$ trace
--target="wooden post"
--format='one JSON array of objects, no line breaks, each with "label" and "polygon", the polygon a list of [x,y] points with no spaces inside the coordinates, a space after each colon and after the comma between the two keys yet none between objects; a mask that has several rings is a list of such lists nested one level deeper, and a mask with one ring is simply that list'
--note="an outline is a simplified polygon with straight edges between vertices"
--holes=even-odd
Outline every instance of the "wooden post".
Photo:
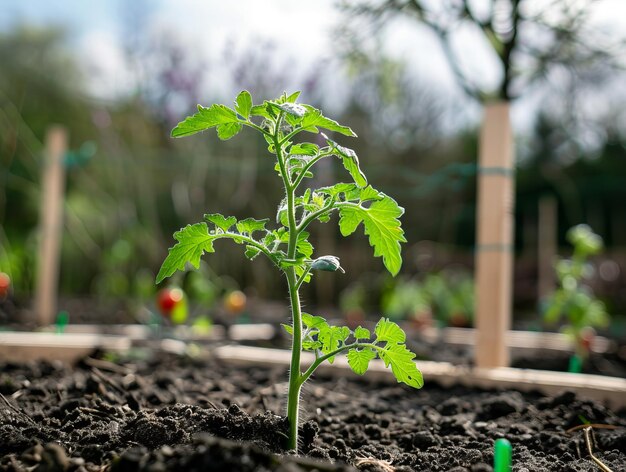
[{"label": "wooden post", "polygon": [[57,307],[57,297],[61,243],[63,224],[63,198],[65,183],[64,157],[67,149],[67,130],[61,126],[53,126],[48,129],[45,140],[45,162],[43,170],[41,194],[40,215],[40,233],[36,290],[35,297],[35,309],[38,326],[52,325]]},{"label": "wooden post", "polygon": [[537,295],[539,304],[555,291],[555,273],[554,264],[557,252],[557,205],[554,197],[550,196],[545,196],[540,199],[538,211],[539,215],[538,220],[538,249],[537,251],[538,277]]},{"label": "wooden post", "polygon": [[512,261],[514,178],[513,162],[514,163],[513,139],[509,111],[509,104],[505,102],[497,102],[485,106],[485,114],[480,136],[478,190],[476,264],[475,274],[476,284],[476,309],[475,324],[477,331],[475,350],[475,362],[477,367],[502,367],[509,365],[509,355],[505,340],[506,332],[510,329],[512,296]]}]

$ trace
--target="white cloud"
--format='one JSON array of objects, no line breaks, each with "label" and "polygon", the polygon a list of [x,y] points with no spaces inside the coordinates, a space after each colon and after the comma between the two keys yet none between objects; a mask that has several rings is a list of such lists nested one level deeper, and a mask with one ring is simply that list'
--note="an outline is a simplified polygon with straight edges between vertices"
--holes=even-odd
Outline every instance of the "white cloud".
[{"label": "white cloud", "polygon": [[94,97],[102,99],[112,99],[125,94],[134,87],[133,78],[128,70],[124,55],[117,38],[112,32],[102,29],[95,29],[82,37],[79,43],[79,53],[89,79],[88,83],[89,91]]}]

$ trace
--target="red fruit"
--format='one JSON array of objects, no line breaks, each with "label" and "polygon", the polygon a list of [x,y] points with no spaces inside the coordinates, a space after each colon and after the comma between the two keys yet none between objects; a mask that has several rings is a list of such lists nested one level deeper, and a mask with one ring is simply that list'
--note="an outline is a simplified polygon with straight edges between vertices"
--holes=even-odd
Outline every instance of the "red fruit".
[{"label": "red fruit", "polygon": [[157,295],[157,303],[160,310],[163,315],[169,316],[176,304],[182,300],[183,296],[183,291],[179,288],[166,288],[159,291]]},{"label": "red fruit", "polygon": [[11,283],[10,277],[5,273],[4,272],[0,272],[0,298],[3,298],[8,295]]}]

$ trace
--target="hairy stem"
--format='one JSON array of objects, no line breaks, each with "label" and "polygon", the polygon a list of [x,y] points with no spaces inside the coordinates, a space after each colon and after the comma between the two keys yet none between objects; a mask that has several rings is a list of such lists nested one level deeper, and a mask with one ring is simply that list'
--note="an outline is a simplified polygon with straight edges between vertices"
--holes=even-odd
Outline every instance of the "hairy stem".
[{"label": "hairy stem", "polygon": [[296,283],[296,290],[299,290],[300,287],[305,280],[311,269],[310,265],[308,265],[306,269],[298,279]]},{"label": "hairy stem", "polygon": [[302,131],[303,131],[303,128],[299,127],[293,130],[285,136],[278,142],[281,146],[288,142],[289,140]]},{"label": "hairy stem", "polygon": [[[299,284],[296,276],[295,267],[291,266],[285,269],[288,286],[293,325],[292,349],[289,376],[287,415],[289,424],[288,449],[297,451],[298,441],[299,404],[301,384],[300,362],[302,346],[302,329],[301,308],[299,294]],[[292,184],[285,165],[285,157],[280,135],[280,124],[284,116],[282,112],[277,119],[275,131],[273,137],[278,162],[286,193],[289,237],[287,258],[293,259],[296,253],[298,236],[295,208],[295,190]]]},{"label": "hairy stem", "polygon": [[302,231],[312,222],[316,219],[322,216],[331,212],[336,209],[334,199],[331,202],[322,208],[308,215],[302,220],[298,226],[298,231]]},{"label": "hairy stem", "polygon": [[216,235],[214,239],[222,239],[226,238],[239,240],[245,242],[245,244],[253,247],[257,249],[267,257],[272,263],[276,264],[276,260],[268,249],[262,244],[257,241],[251,237],[246,236],[239,233],[232,233],[227,232]]},{"label": "hairy stem", "polygon": [[331,151],[319,154],[315,157],[307,164],[303,168],[298,175],[294,181],[293,184],[294,189],[297,188],[304,178],[307,172],[318,162],[322,159],[329,156],[333,155]]},{"label": "hairy stem", "polygon": [[292,351],[289,378],[288,395],[287,414],[289,426],[288,449],[297,451],[298,438],[299,404],[301,385],[300,361],[302,346],[302,328],[301,311],[299,295],[295,274],[295,270],[292,266],[286,269],[293,322]]},{"label": "hairy stem", "polygon": [[253,122],[251,120],[247,120],[240,123],[254,129],[267,136],[272,137],[272,134],[268,132],[268,131],[257,125]]}]

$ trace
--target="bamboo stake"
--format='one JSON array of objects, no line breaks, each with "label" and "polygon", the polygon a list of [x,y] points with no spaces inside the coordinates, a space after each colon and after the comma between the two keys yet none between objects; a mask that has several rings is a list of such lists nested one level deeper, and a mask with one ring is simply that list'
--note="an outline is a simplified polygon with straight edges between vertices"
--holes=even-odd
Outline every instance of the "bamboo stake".
[{"label": "bamboo stake", "polygon": [[35,301],[35,309],[38,325],[43,326],[52,324],[57,307],[57,297],[62,228],[63,228],[63,196],[65,184],[65,172],[63,161],[67,148],[67,131],[64,127],[56,125],[48,129],[45,141],[45,161],[42,179],[39,252]]},{"label": "bamboo stake", "polygon": [[475,348],[475,360],[478,367],[501,367],[509,365],[509,355],[505,340],[505,334],[510,329],[511,319],[512,275],[513,201],[514,197],[513,138],[510,122],[509,105],[506,101],[486,105],[483,126],[481,130],[479,156],[476,262],[475,276],[476,280],[476,312],[475,325],[477,329],[477,340]]}]

